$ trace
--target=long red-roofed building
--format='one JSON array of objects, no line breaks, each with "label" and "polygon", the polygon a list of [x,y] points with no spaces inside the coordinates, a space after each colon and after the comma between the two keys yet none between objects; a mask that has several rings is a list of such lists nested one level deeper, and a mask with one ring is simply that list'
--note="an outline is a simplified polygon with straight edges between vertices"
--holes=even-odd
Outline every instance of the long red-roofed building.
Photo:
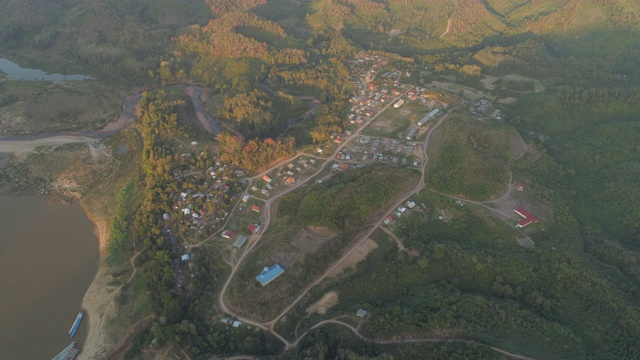
[{"label": "long red-roofed building", "polygon": [[515,209],[514,207],[514,212],[523,217],[524,219],[520,221],[516,224],[516,227],[524,227],[532,223],[537,223],[539,220],[539,218],[535,216],[522,207],[516,207]]}]

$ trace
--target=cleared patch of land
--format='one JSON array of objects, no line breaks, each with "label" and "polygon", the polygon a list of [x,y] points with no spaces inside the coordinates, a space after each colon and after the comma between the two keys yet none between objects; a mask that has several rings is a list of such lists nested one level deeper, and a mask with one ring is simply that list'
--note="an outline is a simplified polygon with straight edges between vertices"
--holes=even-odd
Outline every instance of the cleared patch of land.
[{"label": "cleared patch of land", "polygon": [[482,91],[463,85],[454,83],[434,81],[426,85],[428,88],[460,95],[462,97],[474,101],[484,98],[487,98],[493,100],[493,97],[487,94]]},{"label": "cleared patch of land", "polygon": [[344,260],[328,275],[329,278],[336,277],[343,273],[347,269],[354,269],[358,263],[366,258],[369,253],[378,247],[377,243],[369,238],[363,242]]},{"label": "cleared patch of land", "polygon": [[96,81],[61,83],[52,83],[28,81],[4,81],[0,87],[0,135],[22,135],[61,130],[88,130],[101,128],[117,119],[121,110],[122,99],[125,93],[107,87]]},{"label": "cleared patch of land", "polygon": [[413,103],[407,103],[398,109],[390,107],[379,115],[373,122],[363,129],[362,134],[370,136],[377,136],[394,138],[397,137],[404,132],[412,125],[413,125],[425,115],[429,112],[429,108],[419,104]]},{"label": "cleared patch of land", "polygon": [[315,303],[309,306],[306,310],[307,314],[317,313],[321,315],[325,315],[328,309],[329,309],[338,303],[338,293],[335,291],[331,291],[326,293],[322,298]]},{"label": "cleared patch of land", "polygon": [[329,241],[335,236],[334,232],[326,228],[322,227],[305,227],[292,242],[295,247],[308,254],[312,254],[316,253],[321,246],[328,241]]},{"label": "cleared patch of land", "polygon": [[545,90],[545,88],[539,80],[516,74],[510,74],[500,77],[486,75],[481,81],[486,90],[494,90],[498,84],[510,88],[516,91],[529,92],[531,91],[540,92]]}]

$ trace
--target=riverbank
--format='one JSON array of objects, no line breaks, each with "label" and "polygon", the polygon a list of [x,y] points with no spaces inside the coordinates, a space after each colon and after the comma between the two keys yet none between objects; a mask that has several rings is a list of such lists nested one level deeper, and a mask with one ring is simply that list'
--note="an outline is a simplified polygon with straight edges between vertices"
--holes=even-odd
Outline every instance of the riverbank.
[{"label": "riverbank", "polygon": [[82,308],[86,311],[88,330],[87,338],[77,359],[100,359],[106,357],[110,347],[106,335],[106,326],[109,319],[114,315],[113,298],[117,293],[117,289],[109,284],[112,276],[107,274],[107,269],[103,262],[105,254],[106,245],[109,237],[109,219],[97,216],[91,212],[83,201],[79,201],[82,207],[87,216],[94,225],[94,232],[99,242],[99,268],[82,301]]},{"label": "riverbank", "polygon": [[[116,165],[114,169],[97,167],[99,173],[108,170],[110,175],[102,179],[103,184],[92,189],[88,198],[80,198],[79,193],[88,194],[74,188],[63,194],[78,200],[87,217],[93,224],[93,231],[98,240],[99,250],[99,262],[97,271],[82,300],[81,306],[86,316],[83,326],[87,328],[87,336],[85,342],[80,346],[81,350],[78,359],[104,359],[118,339],[112,339],[108,331],[111,321],[118,314],[114,303],[115,297],[120,293],[121,285],[114,285],[114,278],[109,269],[104,263],[106,248],[110,236],[111,212],[115,204],[108,204],[110,198],[122,185],[120,180],[129,179],[129,171],[134,171],[133,162],[122,162],[121,158],[114,163],[119,164],[129,164],[124,166]],[[104,145],[101,140],[131,126],[137,117],[137,108],[143,92],[139,92],[124,99],[120,116],[100,130],[50,132],[35,135],[5,137],[0,137],[0,165],[7,165],[10,156],[17,162],[23,161],[39,147],[46,146],[54,148],[71,143],[86,143],[92,156],[98,148],[104,153]],[[214,118],[203,109],[203,88],[198,85],[177,83],[185,88],[187,93],[192,98],[200,126],[207,132],[217,135],[220,131]],[[63,179],[66,170],[52,174],[46,173],[46,178],[53,177]],[[49,162],[32,166],[33,168],[51,167]],[[102,163],[98,159],[92,158],[96,164]],[[86,169],[86,164],[82,164],[82,169]],[[78,158],[71,156],[69,161]],[[147,91],[162,87],[158,86]]]}]

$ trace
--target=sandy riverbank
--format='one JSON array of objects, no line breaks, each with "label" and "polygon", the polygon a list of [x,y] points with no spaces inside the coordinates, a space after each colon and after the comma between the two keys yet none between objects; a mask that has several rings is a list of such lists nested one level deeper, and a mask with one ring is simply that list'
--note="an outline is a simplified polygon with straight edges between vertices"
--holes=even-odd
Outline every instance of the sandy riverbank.
[{"label": "sandy riverbank", "polygon": [[106,245],[109,235],[108,219],[99,218],[94,215],[87,209],[85,204],[81,201],[82,207],[89,218],[93,222],[95,235],[99,238],[100,264],[95,277],[84,296],[82,303],[82,307],[87,315],[88,332],[87,339],[82,347],[82,352],[79,354],[78,359],[101,359],[105,358],[111,346],[106,337],[106,325],[114,313],[113,299],[117,292],[117,287],[110,286],[111,276],[107,274],[107,269],[103,262]]}]

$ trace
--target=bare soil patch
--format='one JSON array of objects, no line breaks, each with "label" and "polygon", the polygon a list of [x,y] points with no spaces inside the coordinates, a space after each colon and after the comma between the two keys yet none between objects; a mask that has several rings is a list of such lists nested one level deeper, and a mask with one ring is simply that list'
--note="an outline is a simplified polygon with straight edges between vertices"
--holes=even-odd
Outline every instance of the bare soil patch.
[{"label": "bare soil patch", "polygon": [[498,215],[504,220],[508,222],[513,222],[514,226],[516,222],[521,219],[513,210],[515,207],[522,206],[522,203],[514,198],[512,194],[506,197],[496,201],[491,202],[485,204],[488,206]]},{"label": "bare soil patch", "polygon": [[511,149],[513,158],[517,160],[525,154],[527,150],[527,146],[525,142],[522,138],[522,137],[519,136],[513,140],[511,144]]},{"label": "bare soil patch", "polygon": [[494,100],[492,99],[496,98],[483,92],[470,87],[459,84],[445,82],[433,81],[427,85],[428,87],[436,90],[449,92],[451,93],[458,94],[462,97],[474,101],[484,98]]},{"label": "bare soil patch", "polygon": [[517,100],[517,99],[513,97],[505,97],[507,98],[500,99],[497,101],[499,104],[503,104],[507,105],[512,104],[518,101]]},{"label": "bare soil patch", "polygon": [[307,254],[314,254],[322,245],[335,237],[335,233],[328,229],[323,227],[306,227],[300,231],[297,237],[292,241],[292,245]]},{"label": "bare soil patch", "polygon": [[388,133],[393,131],[394,130],[392,121],[388,119],[376,119],[370,126],[374,131],[379,132],[383,132]]},{"label": "bare soil patch", "polygon": [[495,89],[495,82],[501,79],[507,81],[514,81],[533,82],[533,87],[535,92],[540,92],[545,90],[545,88],[539,80],[516,74],[510,74],[500,77],[485,75],[484,79],[480,80],[485,88],[485,89],[490,90]]},{"label": "bare soil patch", "polygon": [[531,238],[527,236],[528,237],[517,237],[516,239],[519,245],[520,245],[526,248],[530,248],[535,247],[535,244]]},{"label": "bare soil patch", "polygon": [[326,293],[322,298],[315,303],[309,306],[306,310],[307,314],[317,313],[321,315],[325,315],[328,309],[329,309],[338,303],[338,293],[335,291],[331,291]]},{"label": "bare soil patch", "polygon": [[[113,299],[116,293],[116,288],[108,284],[113,280],[112,276],[108,274],[106,266],[102,262],[99,270],[84,297],[82,303],[82,308],[86,310],[88,317],[89,330],[87,338],[78,359],[88,359],[103,358],[107,354],[111,347],[106,335],[106,325],[111,317],[115,314],[113,303]],[[99,240],[100,256],[103,257],[107,241],[109,237],[109,233],[107,220],[93,215],[85,207],[85,212],[95,226],[94,230]],[[86,205],[81,202],[84,208]]]},{"label": "bare soil patch", "polygon": [[361,261],[365,259],[369,253],[378,247],[377,243],[369,238],[364,241],[346,258],[332,271],[328,275],[329,279],[335,277],[343,273],[344,270],[349,268],[352,269]]},{"label": "bare soil patch", "polygon": [[283,252],[279,252],[273,255],[275,262],[276,262],[282,265],[285,269],[290,267],[298,261],[295,258],[289,254]]}]

